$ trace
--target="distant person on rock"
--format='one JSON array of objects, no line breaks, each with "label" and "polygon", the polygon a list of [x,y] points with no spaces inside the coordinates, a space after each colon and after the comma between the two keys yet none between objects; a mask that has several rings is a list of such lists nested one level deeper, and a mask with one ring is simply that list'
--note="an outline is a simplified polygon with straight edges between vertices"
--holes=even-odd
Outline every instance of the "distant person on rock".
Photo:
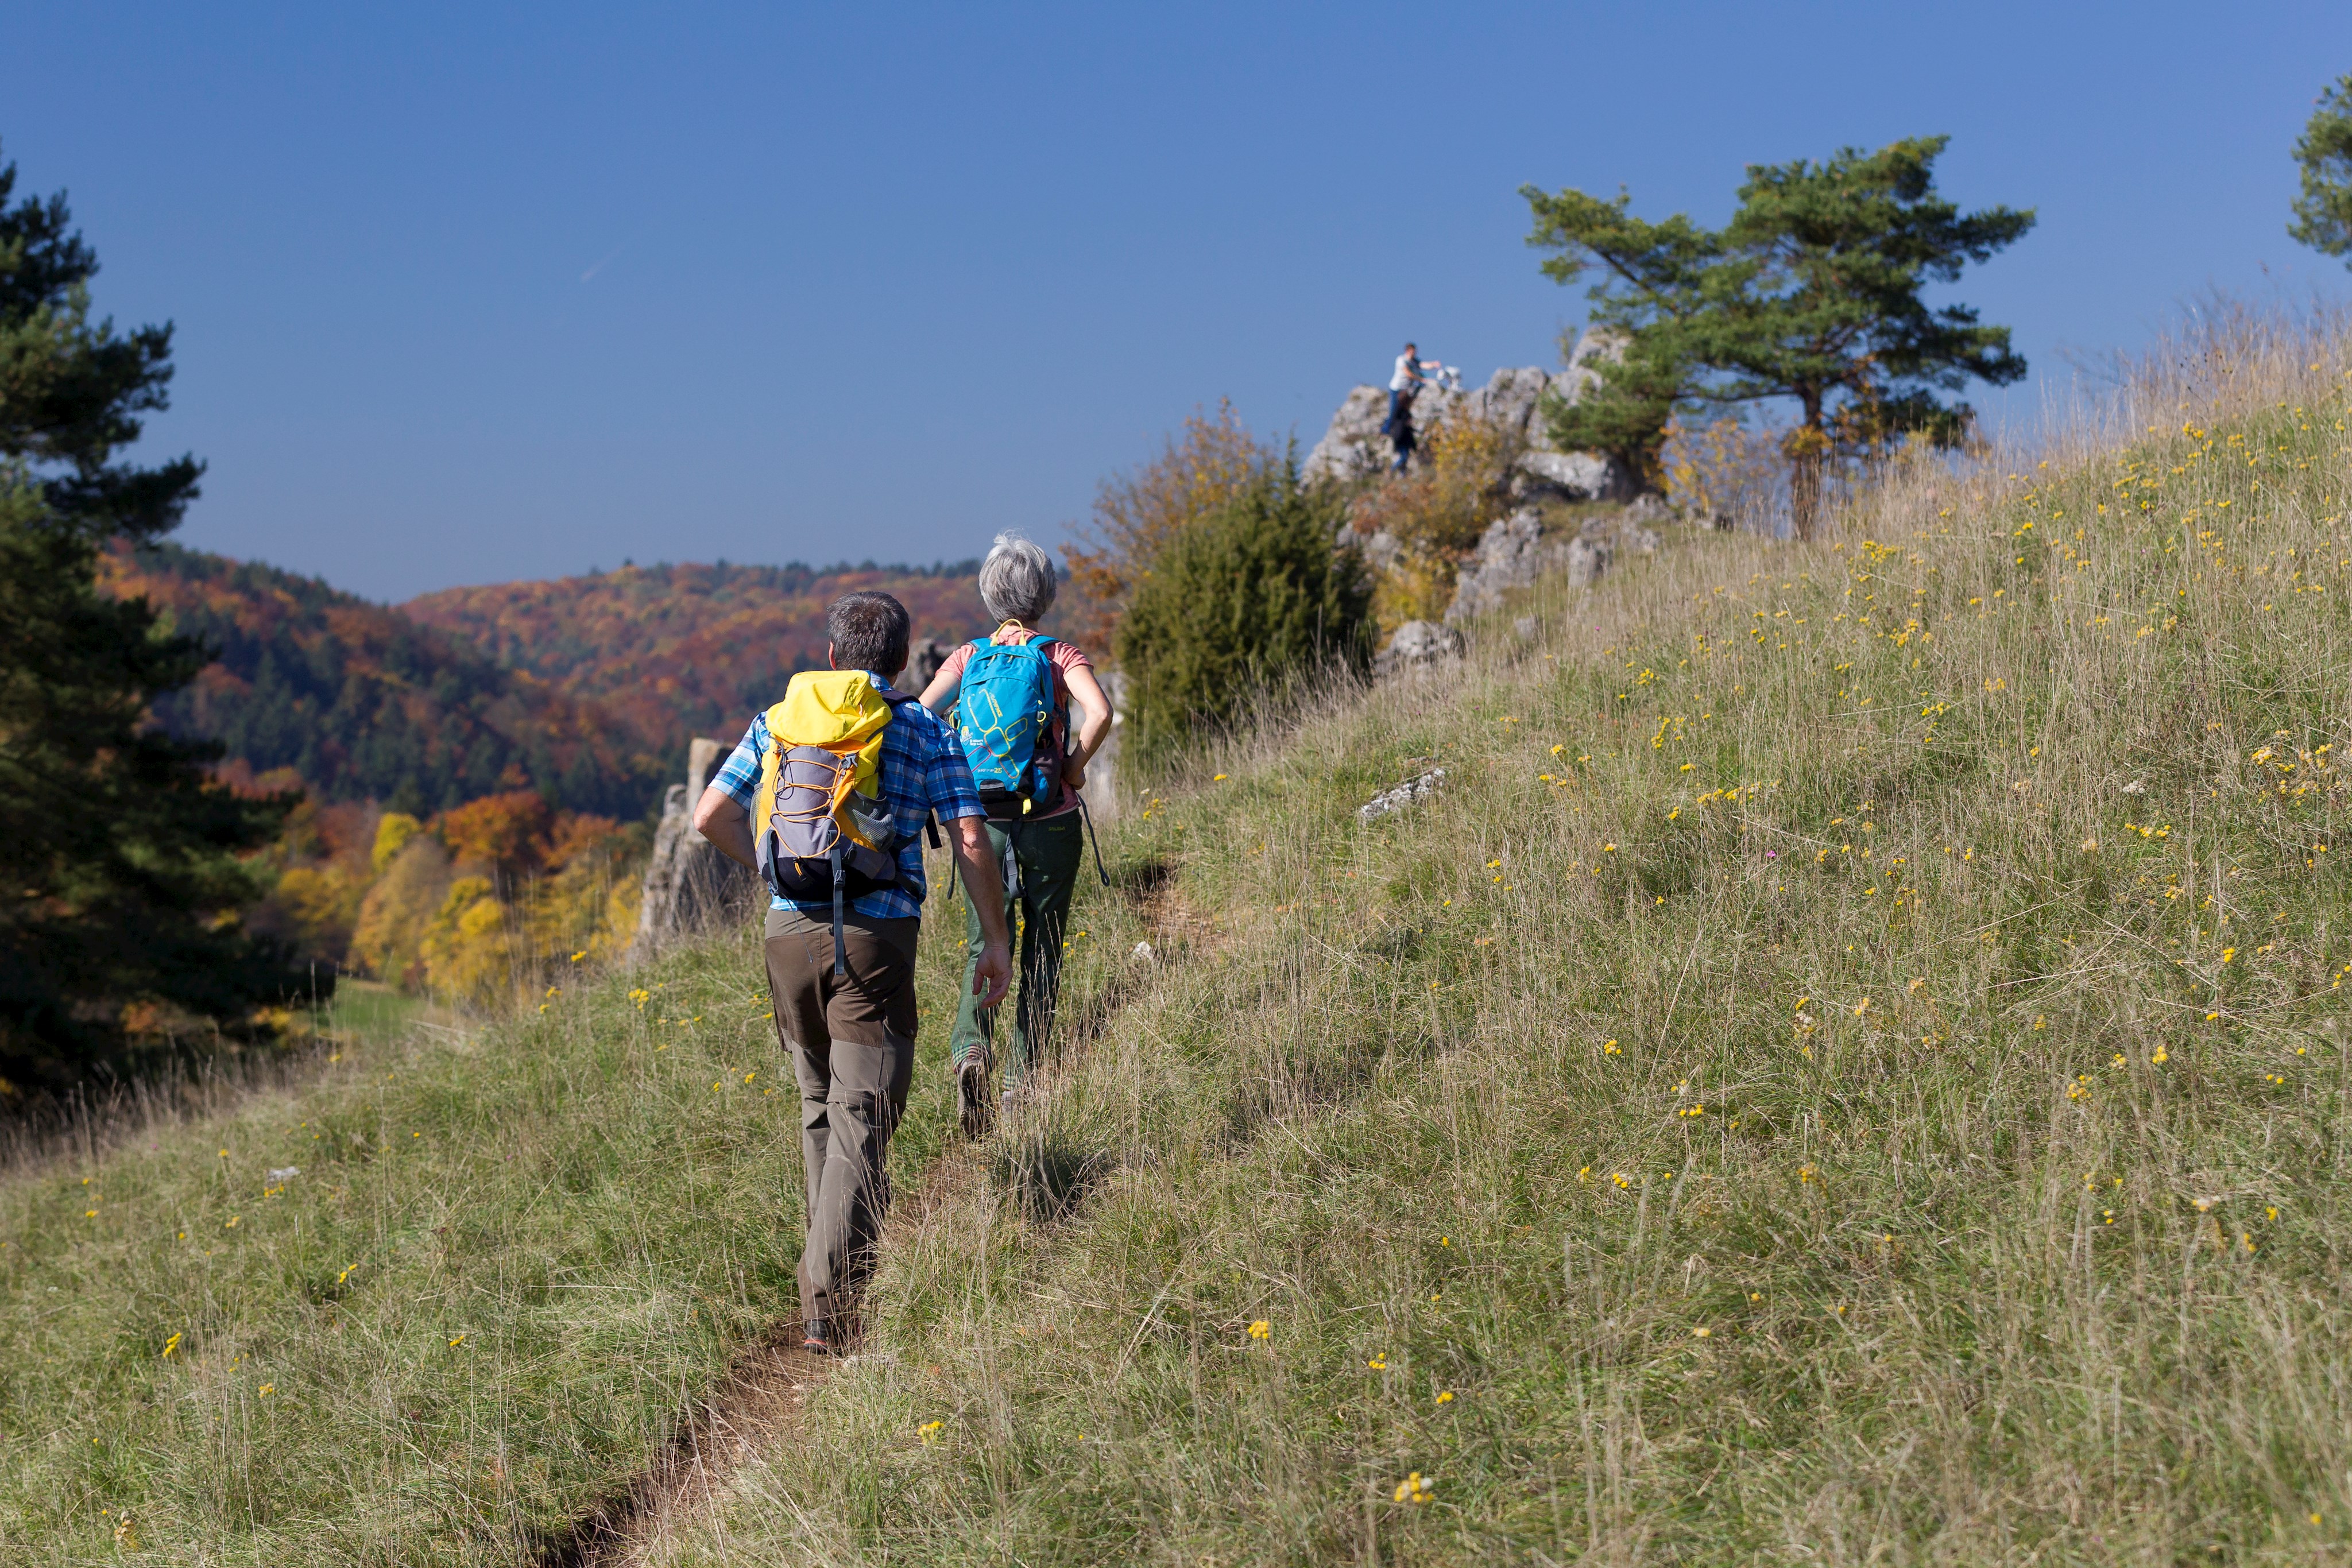
[{"label": "distant person on rock", "polygon": [[1389,418],[1393,423],[1402,412],[1410,409],[1421,388],[1444,369],[1440,361],[1423,361],[1418,357],[1417,344],[1408,341],[1395,361],[1389,387],[1390,394]]},{"label": "distant person on rock", "polygon": [[[887,1202],[886,1148],[908,1095],[918,1019],[914,978],[919,915],[926,893],[922,835],[933,819],[949,827],[964,884],[978,894],[1000,885],[981,797],[957,739],[931,713],[891,685],[908,662],[910,622],[905,608],[888,593],[860,591],[827,607],[830,671],[796,674],[783,701],[756,716],[695,807],[695,828],[731,859],[759,871],[772,894],[765,925],[765,964],[779,1038],[792,1057],[800,1086],[808,1229],[798,1271],[807,1350],[824,1354],[843,1343],[838,1321],[878,1234]],[[993,1008],[1009,988],[1009,941],[1000,901],[979,895],[968,976],[978,1006]]]},{"label": "distant person on rock", "polygon": [[1410,396],[1400,402],[1392,400],[1391,413],[1381,432],[1391,440],[1394,450],[1393,472],[1400,475],[1405,472],[1417,448],[1417,436],[1412,422],[1412,402]]},{"label": "distant person on rock", "polygon": [[[978,584],[984,606],[999,624],[991,635],[956,649],[921,695],[933,713],[954,712],[956,730],[987,810],[989,847],[1004,866],[1001,909],[987,907],[997,883],[971,880],[968,935],[976,956],[987,920],[1009,926],[1019,913],[1021,993],[1004,1060],[1004,1099],[1009,1102],[1049,1040],[1067,917],[1083,858],[1082,817],[1086,767],[1110,734],[1114,713],[1085,651],[1034,629],[1054,603],[1058,584],[1055,565],[1044,549],[1016,533],[999,534],[982,566]],[[983,1000],[967,980],[950,1040],[962,1125],[974,1137],[986,1129],[995,1018],[994,997]],[[1083,716],[1073,733],[1070,711],[1074,701]]]},{"label": "distant person on rock", "polygon": [[1389,386],[1390,396],[1388,416],[1381,429],[1395,448],[1394,472],[1403,473],[1417,445],[1411,413],[1421,389],[1444,371],[1442,362],[1420,361],[1416,344],[1408,340],[1395,362]]}]

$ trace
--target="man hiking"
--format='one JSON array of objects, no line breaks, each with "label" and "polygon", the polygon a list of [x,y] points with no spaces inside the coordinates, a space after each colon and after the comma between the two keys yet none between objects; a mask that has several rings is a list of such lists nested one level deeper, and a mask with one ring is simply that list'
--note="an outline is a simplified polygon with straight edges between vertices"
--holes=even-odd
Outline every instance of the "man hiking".
[{"label": "man hiking", "polygon": [[1001,885],[980,797],[961,747],[943,724],[891,684],[908,664],[910,622],[905,608],[888,593],[859,591],[840,597],[827,608],[830,672],[795,674],[784,700],[755,717],[696,806],[695,828],[731,859],[760,871],[772,893],[765,925],[765,961],[780,1040],[789,1049],[800,1083],[808,1231],[798,1270],[806,1349],[824,1354],[842,1343],[838,1320],[887,1207],[886,1150],[908,1093],[918,1022],[914,981],[918,931],[926,886],[921,841],[932,818],[952,833],[957,862],[981,918],[982,951],[971,972],[980,1004],[992,1009],[1007,992],[1011,966],[1002,898],[982,892]]}]

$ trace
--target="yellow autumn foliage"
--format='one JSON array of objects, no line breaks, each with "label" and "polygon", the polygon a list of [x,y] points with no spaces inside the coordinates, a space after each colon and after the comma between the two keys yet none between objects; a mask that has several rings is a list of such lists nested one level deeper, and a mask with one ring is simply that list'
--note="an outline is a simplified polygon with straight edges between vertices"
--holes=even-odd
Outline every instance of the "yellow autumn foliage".
[{"label": "yellow autumn foliage", "polygon": [[425,830],[423,822],[415,816],[404,812],[386,811],[379,819],[370,862],[373,870],[380,876],[408,843]]},{"label": "yellow autumn foliage", "polygon": [[419,834],[398,850],[362,902],[351,944],[350,961],[354,968],[385,981],[412,986],[423,983],[422,944],[426,929],[440,910],[451,883],[452,870],[446,852],[434,837]]}]

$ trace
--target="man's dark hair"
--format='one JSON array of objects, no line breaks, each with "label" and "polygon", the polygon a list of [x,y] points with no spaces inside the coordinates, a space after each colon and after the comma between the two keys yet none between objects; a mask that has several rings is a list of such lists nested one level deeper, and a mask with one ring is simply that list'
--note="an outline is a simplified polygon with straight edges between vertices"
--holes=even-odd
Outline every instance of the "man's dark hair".
[{"label": "man's dark hair", "polygon": [[892,594],[877,591],[856,591],[842,596],[826,608],[826,623],[837,667],[866,670],[893,679],[904,670],[909,657],[910,619],[904,606]]}]

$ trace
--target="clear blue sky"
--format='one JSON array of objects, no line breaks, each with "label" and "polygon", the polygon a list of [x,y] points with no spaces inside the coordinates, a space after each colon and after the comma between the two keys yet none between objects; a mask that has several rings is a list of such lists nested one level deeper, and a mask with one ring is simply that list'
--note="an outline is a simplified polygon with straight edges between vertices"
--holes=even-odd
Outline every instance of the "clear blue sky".
[{"label": "clear blue sky", "polygon": [[2036,381],[1978,401],[1996,416],[2029,416],[2071,350],[2130,349],[2205,289],[2347,293],[2347,273],[2285,238],[2292,142],[2324,83],[2352,67],[2352,5],[2284,0],[2236,16],[2208,4],[803,7],[121,5],[9,6],[0,146],[29,192],[65,188],[104,266],[98,303],[121,321],[175,320],[179,380],[149,449],[194,451],[212,465],[183,540],[315,573],[373,597],[652,559],[922,559],[973,554],[1006,525],[1054,538],[1086,511],[1098,476],[1148,455],[1192,407],[1228,395],[1254,427],[1312,441],[1349,385],[1379,377],[1405,335],[1480,380],[1499,364],[1549,363],[1582,298],[1538,275],[1519,184],[1632,190],[1639,213],[1722,219],[1743,165],[1948,131],[1941,183],[1958,201],[2039,207],[2038,230],[1957,291],[2017,333]]}]

